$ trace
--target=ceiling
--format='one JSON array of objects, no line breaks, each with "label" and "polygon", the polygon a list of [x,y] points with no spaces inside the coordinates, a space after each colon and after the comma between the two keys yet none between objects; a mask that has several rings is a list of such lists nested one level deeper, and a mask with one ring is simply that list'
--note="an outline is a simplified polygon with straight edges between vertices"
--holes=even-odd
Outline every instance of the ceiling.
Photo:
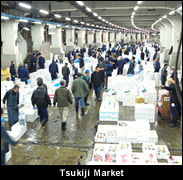
[{"label": "ceiling", "polygon": [[[137,6],[137,1],[83,1],[84,5],[85,6],[81,6],[76,3],[76,1],[25,1],[26,4],[30,4],[34,9],[43,9],[49,11],[49,15],[41,15],[40,13],[33,10],[28,10],[24,8],[18,6],[18,3],[24,1],[1,1],[1,12],[4,12],[6,14],[10,14],[19,16],[30,17],[45,20],[53,21],[70,24],[74,23],[65,21],[64,17],[69,17],[76,20],[96,25],[108,27],[113,27],[108,24],[103,22],[91,14],[95,12],[100,16],[107,21],[112,23],[118,26],[123,27],[130,29],[136,29],[132,24],[131,19],[131,15],[134,10],[134,7]],[[182,1],[142,1],[137,11],[135,11],[134,20],[134,25],[142,29],[151,30],[151,25],[157,20],[164,15],[168,14],[169,12],[182,6]],[[59,19],[57,18],[55,19],[53,15],[50,15],[50,13],[55,14],[59,14],[63,17]],[[86,6],[91,8],[92,12],[88,12],[85,8]],[[178,16],[180,14],[176,13],[174,16]]]}]

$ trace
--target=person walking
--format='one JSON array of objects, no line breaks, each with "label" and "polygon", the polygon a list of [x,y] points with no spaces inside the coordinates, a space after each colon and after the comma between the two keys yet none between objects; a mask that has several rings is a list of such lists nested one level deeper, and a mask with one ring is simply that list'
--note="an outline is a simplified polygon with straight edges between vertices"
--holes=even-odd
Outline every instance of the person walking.
[{"label": "person walking", "polygon": [[73,80],[77,78],[76,75],[77,77],[78,72],[78,68],[74,66],[76,65],[72,64],[72,70]]},{"label": "person walking", "polygon": [[43,85],[43,86],[46,90],[47,92],[48,90],[47,85],[43,83],[43,81],[44,80],[40,77],[39,76],[36,80],[37,82],[40,81],[44,84]]},{"label": "person walking", "polygon": [[[16,123],[18,122],[19,114],[19,106],[18,108],[19,102],[19,88],[21,88],[17,85],[16,84],[13,88],[6,92],[6,93],[3,99],[4,109],[8,108],[7,109],[8,113],[8,120],[10,128]],[[6,103],[7,100],[7,108],[5,104]]]},{"label": "person walking", "polygon": [[[90,77],[89,76],[90,72],[91,71],[87,70],[85,71],[85,75],[82,76],[82,79],[85,80],[86,84],[87,83],[89,89]],[[88,106],[89,104],[87,102],[89,94],[89,91],[88,91],[84,99],[85,105]]]},{"label": "person walking", "polygon": [[74,80],[72,86],[72,88],[71,89],[73,94],[75,98],[75,102],[76,112],[78,112],[79,108],[79,100],[80,102],[82,113],[83,116],[84,114],[84,110],[85,106],[84,101],[84,97],[86,97],[86,95],[89,90],[87,83],[81,78],[82,74],[80,73],[78,73],[77,77],[78,78]]},{"label": "person walking", "polygon": [[52,62],[49,66],[49,71],[51,74],[51,76],[52,80],[57,79],[57,74],[59,73],[58,66],[54,60],[52,60]]},{"label": "person walking", "polygon": [[11,81],[15,82],[16,69],[15,68],[15,61],[11,61],[10,71],[11,77]]},{"label": "person walking", "polygon": [[158,72],[158,74],[161,67],[158,56],[154,61],[153,63],[155,71],[153,72]]},{"label": "person walking", "polygon": [[104,78],[102,73],[100,73],[100,68],[98,65],[93,73],[92,72],[91,78],[91,82],[93,85],[95,92],[96,97],[95,101],[96,99],[99,103],[101,101],[100,96],[100,94],[102,87],[103,80]]},{"label": "person walking", "polygon": [[48,120],[48,113],[47,108],[49,104],[50,106],[50,110],[51,108],[51,101],[49,96],[46,90],[43,86],[43,82],[39,79],[37,82],[38,87],[35,91],[34,89],[31,99],[32,104],[34,109],[35,109],[35,105],[36,105],[38,109],[38,113],[40,117],[41,127],[41,128],[45,128],[45,125]]},{"label": "person walking", "polygon": [[164,66],[161,71],[161,84],[164,85],[165,85],[166,81],[167,81],[167,77],[168,73],[167,72],[168,64],[166,63],[165,62]]},{"label": "person walking", "polygon": [[128,70],[127,74],[134,74],[135,65],[136,65],[135,57],[133,55],[132,60],[133,61],[130,61],[129,69]]},{"label": "person walking", "polygon": [[68,67],[68,62],[67,64],[66,62],[64,67],[62,67],[62,71],[63,79],[66,80],[66,87],[68,87],[69,80],[70,70]]},{"label": "person walking", "polygon": [[106,88],[107,90],[108,81],[108,77],[111,76],[112,76],[113,68],[113,63],[111,61],[105,65],[107,66],[106,73]]},{"label": "person walking", "polygon": [[19,69],[19,77],[23,83],[24,81],[26,85],[28,83],[28,79],[30,79],[29,75],[28,66],[26,63],[24,66]]},{"label": "person walking", "polygon": [[[9,144],[13,145],[14,146],[16,147],[14,148],[19,148],[20,146],[18,142],[19,141],[14,141],[8,134],[3,124],[2,125],[2,120],[1,123],[1,165],[6,165],[6,158],[5,160],[6,155],[5,155],[8,151],[9,153]],[[3,117],[3,110],[1,107],[1,120]]]},{"label": "person walking", "polygon": [[84,74],[85,66],[85,62],[84,64],[83,56],[82,58],[80,54],[78,54],[79,64],[79,66],[81,70],[81,74]]},{"label": "person walking", "polygon": [[69,110],[69,104],[73,104],[72,96],[70,90],[66,88],[66,82],[65,80],[61,80],[60,83],[61,87],[60,87],[55,91],[53,103],[54,107],[55,107],[57,103],[58,108],[62,121],[62,126],[61,124],[62,130],[66,130],[66,123],[68,118]]}]

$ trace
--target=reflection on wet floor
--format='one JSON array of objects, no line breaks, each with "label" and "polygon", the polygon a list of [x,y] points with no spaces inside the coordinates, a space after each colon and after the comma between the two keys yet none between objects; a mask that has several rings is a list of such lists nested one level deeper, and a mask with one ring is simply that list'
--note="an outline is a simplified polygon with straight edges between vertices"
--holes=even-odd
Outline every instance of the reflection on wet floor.
[{"label": "reflection on wet floor", "polygon": [[[91,89],[88,101],[90,105],[86,107],[85,114],[86,115],[82,116],[81,115],[80,109],[78,114],[76,114],[74,104],[70,107],[68,120],[67,123],[67,129],[64,131],[61,130],[61,122],[59,114],[56,108],[49,109],[49,120],[47,124],[46,129],[39,129],[40,125],[39,118],[33,123],[28,123],[28,132],[19,140],[23,145],[21,148],[17,149],[12,148],[12,158],[8,161],[7,165],[69,165],[86,164],[86,162],[91,160],[92,153],[94,145],[94,138],[99,118],[99,111],[101,103],[95,101],[94,95]],[[178,127],[174,128],[169,128],[167,125],[167,121],[162,120],[158,115],[156,115],[157,123],[151,125],[151,130],[156,130],[159,137],[158,144],[167,145],[170,151],[171,155],[182,156],[182,128]],[[124,107],[120,104],[119,120],[127,120],[134,121],[134,107]],[[131,147],[137,152],[141,150],[141,145],[135,144]],[[100,122],[100,124],[117,124],[114,122]]]}]

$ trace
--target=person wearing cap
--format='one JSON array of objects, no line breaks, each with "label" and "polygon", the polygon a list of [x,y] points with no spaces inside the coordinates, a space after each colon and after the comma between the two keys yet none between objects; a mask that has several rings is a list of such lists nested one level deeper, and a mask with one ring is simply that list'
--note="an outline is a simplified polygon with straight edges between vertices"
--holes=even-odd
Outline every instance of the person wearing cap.
[{"label": "person wearing cap", "polygon": [[170,77],[170,78],[174,79],[175,73],[175,67],[174,66],[170,69],[173,71]]},{"label": "person wearing cap", "polygon": [[62,130],[65,130],[66,128],[66,123],[68,118],[69,110],[69,104],[73,104],[72,96],[70,90],[66,88],[66,81],[61,79],[60,84],[62,86],[55,90],[55,91],[53,103],[54,107],[55,107],[57,103],[57,105],[62,121]]},{"label": "person wearing cap", "polygon": [[167,81],[167,77],[168,73],[167,72],[168,64],[166,63],[165,62],[164,66],[161,71],[161,84],[164,85],[165,85],[166,81]]},{"label": "person wearing cap", "polygon": [[[19,106],[18,108],[19,102],[19,88],[21,88],[17,85],[16,84],[13,88],[6,92],[6,93],[3,99],[4,109],[8,108],[7,109],[8,113],[8,120],[10,128],[17,122],[18,122],[19,112]],[[7,108],[5,104],[6,103],[7,100]]]},{"label": "person wearing cap", "polygon": [[21,69],[20,67],[19,73],[19,77],[23,83],[24,81],[26,85],[28,83],[27,80],[30,79],[29,75],[28,66],[26,63]]},{"label": "person wearing cap", "polygon": [[58,66],[54,60],[52,60],[52,62],[49,66],[49,71],[51,75],[52,80],[57,79],[57,74],[59,73]]},{"label": "person wearing cap", "polygon": [[35,110],[35,105],[36,105],[38,109],[38,113],[40,117],[41,127],[44,128],[46,123],[48,120],[48,113],[47,108],[49,104],[50,106],[50,110],[51,108],[51,101],[49,96],[46,90],[43,86],[43,82],[39,79],[37,82],[38,88],[34,90],[32,95],[31,100],[33,107]]},{"label": "person wearing cap", "polygon": [[41,55],[43,54],[40,54],[39,59],[39,67],[40,69],[44,69],[45,67],[45,58]]},{"label": "person wearing cap", "polygon": [[[165,86],[161,84],[160,87],[165,89],[169,91],[170,93],[170,106],[171,116],[171,120],[169,122],[172,124],[169,124],[169,127],[176,127],[177,123],[177,119],[180,117],[181,113],[181,109],[177,94],[175,87],[175,80],[174,80],[171,78],[168,79],[168,85],[170,86]],[[179,90],[182,95],[181,89],[180,91],[180,87],[179,89]]]},{"label": "person wearing cap", "polygon": [[78,68],[74,66],[76,65],[72,64],[72,71],[73,79],[74,79],[78,78],[76,77],[78,73]]},{"label": "person wearing cap", "polygon": [[[88,85],[88,89],[89,87],[90,80],[89,73],[90,75],[90,70],[86,70],[85,73],[86,74],[82,76],[82,79],[85,80],[85,81]],[[89,104],[88,105],[87,100],[89,95],[89,91],[88,91],[84,99],[85,105],[88,106]]]}]

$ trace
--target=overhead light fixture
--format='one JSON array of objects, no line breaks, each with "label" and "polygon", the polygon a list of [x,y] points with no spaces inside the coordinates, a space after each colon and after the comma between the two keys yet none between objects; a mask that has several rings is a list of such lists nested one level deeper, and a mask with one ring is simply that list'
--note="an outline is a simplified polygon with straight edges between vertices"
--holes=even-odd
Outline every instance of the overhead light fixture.
[{"label": "overhead light fixture", "polygon": [[86,10],[89,12],[93,11],[88,7],[86,7]]},{"label": "overhead light fixture", "polygon": [[177,9],[179,11],[181,11],[182,10],[182,6]]},{"label": "overhead light fixture", "polygon": [[38,11],[43,14],[49,14],[49,12],[45,10],[40,9],[42,10]]},{"label": "overhead light fixture", "polygon": [[164,15],[162,18],[165,19],[163,18],[167,18],[167,15]]},{"label": "overhead light fixture", "polygon": [[39,24],[43,24],[41,22],[35,21],[32,23]]},{"label": "overhead light fixture", "polygon": [[67,17],[65,17],[65,20],[70,21],[71,21],[71,19]]},{"label": "overhead light fixture", "polygon": [[176,12],[174,11],[172,11],[168,14],[171,15],[172,15]]},{"label": "overhead light fixture", "polygon": [[20,19],[18,21],[23,22],[27,22],[29,21],[24,19]]},{"label": "overhead light fixture", "polygon": [[132,15],[131,18],[132,19],[135,17]]},{"label": "overhead light fixture", "polygon": [[61,27],[61,25],[57,24],[57,27]]},{"label": "overhead light fixture", "polygon": [[82,24],[86,24],[84,22],[80,22]]},{"label": "overhead light fixture", "polygon": [[161,21],[163,19],[161,18],[158,20]]},{"label": "overhead light fixture", "polygon": [[90,26],[90,24],[88,23],[85,24],[88,26]]},{"label": "overhead light fixture", "polygon": [[74,23],[78,23],[78,20],[74,20],[73,19]]},{"label": "overhead light fixture", "polygon": [[96,25],[92,24],[90,25],[93,27]]},{"label": "overhead light fixture", "polygon": [[75,1],[81,6],[83,6],[85,4],[81,1]]},{"label": "overhead light fixture", "polygon": [[25,8],[30,9],[31,9],[31,6],[23,3],[19,3],[18,5]]},{"label": "overhead light fixture", "polygon": [[138,6],[135,6],[134,9],[135,12],[138,8]]},{"label": "overhead light fixture", "polygon": [[61,18],[61,15],[57,14],[53,15],[58,18]]},{"label": "overhead light fixture", "polygon": [[8,20],[9,18],[10,17],[2,16],[1,15],[1,19]]},{"label": "overhead light fixture", "polygon": [[135,12],[132,12],[133,17],[135,14]]},{"label": "overhead light fixture", "polygon": [[96,25],[97,28],[100,26]]},{"label": "overhead light fixture", "polygon": [[144,1],[137,1],[137,4],[140,4]]},{"label": "overhead light fixture", "polygon": [[94,12],[93,14],[95,17],[99,15],[98,14]]},{"label": "overhead light fixture", "polygon": [[103,18],[100,16],[97,18],[101,20]]},{"label": "overhead light fixture", "polygon": [[27,31],[30,31],[30,29],[26,27],[22,28]]}]

